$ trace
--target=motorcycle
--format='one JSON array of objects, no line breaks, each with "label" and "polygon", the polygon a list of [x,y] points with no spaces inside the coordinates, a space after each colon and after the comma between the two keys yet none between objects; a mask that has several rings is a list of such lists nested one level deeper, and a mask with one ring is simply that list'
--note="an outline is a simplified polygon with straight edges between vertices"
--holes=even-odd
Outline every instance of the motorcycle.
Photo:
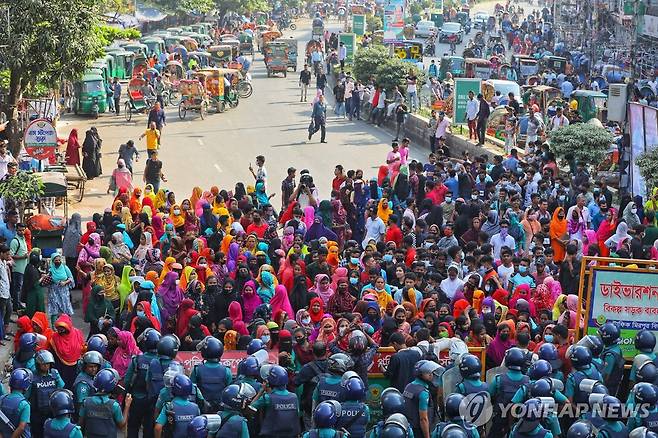
[{"label": "motorcycle", "polygon": [[98,97],[93,97],[91,111],[93,118],[96,119],[99,117],[99,102]]},{"label": "motorcycle", "polygon": [[278,25],[279,29],[282,30],[289,28],[291,31],[295,31],[297,28],[296,24],[291,21],[288,17],[284,17],[279,20]]},{"label": "motorcycle", "polygon": [[240,80],[237,85],[237,93],[240,98],[247,98],[251,96],[253,92],[253,88],[251,84],[251,76],[248,72],[244,79]]}]

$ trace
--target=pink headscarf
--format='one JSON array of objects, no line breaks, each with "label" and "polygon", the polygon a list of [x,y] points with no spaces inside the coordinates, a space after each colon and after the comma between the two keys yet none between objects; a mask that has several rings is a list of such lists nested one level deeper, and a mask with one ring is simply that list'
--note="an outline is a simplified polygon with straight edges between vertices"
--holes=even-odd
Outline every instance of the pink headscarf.
[{"label": "pink headscarf", "polygon": [[557,281],[551,276],[544,278],[544,284],[549,287],[553,301],[553,303],[555,302],[560,295],[562,295],[562,291],[561,284]]},{"label": "pink headscarf", "polygon": [[118,337],[118,345],[112,356],[111,361],[113,368],[116,369],[122,379],[125,375],[132,358],[135,355],[141,354],[141,352],[137,346],[134,338],[131,332],[127,331],[119,331],[117,335]]},{"label": "pink headscarf", "polygon": [[303,219],[307,230],[312,226],[314,222],[315,212],[315,208],[311,206],[306,206],[304,210],[304,215]]},{"label": "pink headscarf", "polygon": [[338,267],[332,275],[332,288],[337,291],[337,282],[341,279],[342,279],[348,280],[348,272],[347,268],[343,267]]},{"label": "pink headscarf", "polygon": [[233,323],[233,329],[241,335],[247,335],[249,334],[245,324],[242,318],[242,309],[238,301],[234,301],[230,303],[228,309],[229,317]]},{"label": "pink headscarf", "polygon": [[593,230],[587,229],[584,233],[587,239],[587,243],[586,244],[583,240],[583,249],[582,254],[587,257],[589,248],[591,245],[597,245],[598,243],[596,232]]},{"label": "pink headscarf", "polygon": [[[257,288],[255,283],[252,279],[244,283],[242,292],[242,296],[244,312],[243,317],[245,322],[249,322],[252,320],[255,309],[262,303],[262,299],[256,294]],[[251,287],[253,292],[249,294],[244,293],[247,286]]]},{"label": "pink headscarf", "polygon": [[272,313],[275,314],[280,310],[285,311],[289,319],[293,317],[294,312],[290,303],[287,291],[284,285],[280,284],[275,287],[275,292],[269,303],[272,309]]}]

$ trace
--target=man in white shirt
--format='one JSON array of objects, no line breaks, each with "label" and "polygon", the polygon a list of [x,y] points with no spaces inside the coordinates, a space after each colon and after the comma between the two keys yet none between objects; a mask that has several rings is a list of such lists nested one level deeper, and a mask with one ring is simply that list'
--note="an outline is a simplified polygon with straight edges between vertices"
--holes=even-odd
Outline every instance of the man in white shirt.
[{"label": "man in white shirt", "polygon": [[569,121],[567,117],[563,113],[563,107],[559,105],[556,109],[556,115],[551,118],[550,125],[550,130],[553,131],[565,126],[569,126]]},{"label": "man in white shirt", "polygon": [[469,141],[472,137],[472,139],[477,140],[477,132],[476,128],[477,124],[477,117],[479,109],[479,101],[474,98],[475,96],[473,91],[468,91],[468,99],[466,105],[466,110],[465,117],[467,121],[469,130]]},{"label": "man in white shirt", "polygon": [[7,167],[9,163],[16,163],[15,159],[7,149],[7,140],[0,140],[0,180],[4,178],[7,173]]},{"label": "man in white shirt", "polygon": [[10,278],[8,261],[12,260],[9,247],[2,243],[0,246],[0,314],[3,318],[4,328],[4,333],[7,333],[11,315],[12,307],[10,289]]},{"label": "man in white shirt", "polygon": [[338,58],[341,68],[341,72],[344,68],[345,62],[347,55],[347,48],[342,41],[339,43]]},{"label": "man in white shirt", "polygon": [[369,212],[369,216],[366,220],[365,229],[366,227],[366,235],[362,243],[362,247],[365,248],[371,240],[378,242],[382,241],[384,235],[386,231],[386,227],[382,219],[377,216],[377,208],[370,208]]},{"label": "man in white shirt", "polygon": [[[447,133],[451,132],[450,126],[451,122],[449,118],[445,116],[445,112],[441,111],[438,114],[437,128],[435,134],[436,140],[441,139],[445,140]],[[438,140],[437,143],[438,145]]]},{"label": "man in white shirt", "polygon": [[457,290],[464,285],[464,281],[458,278],[459,269],[457,265],[451,263],[447,270],[448,274],[448,278],[441,281],[440,286],[441,290],[443,290],[447,297],[452,300]]},{"label": "man in white shirt", "polygon": [[[590,212],[586,205],[587,200],[585,195],[581,193],[577,196],[576,200],[576,204],[568,209],[566,219],[574,221],[574,212],[576,212],[578,216],[578,221],[583,223],[584,229],[588,229],[591,224]],[[569,237],[580,240],[583,239],[583,229],[580,229]]]},{"label": "man in white shirt", "polygon": [[506,246],[510,248],[514,249],[516,244],[514,238],[508,234],[509,225],[509,221],[505,219],[500,222],[500,232],[493,235],[490,239],[490,243],[493,247],[493,254],[494,260],[498,260],[500,258],[500,254],[502,247]]}]

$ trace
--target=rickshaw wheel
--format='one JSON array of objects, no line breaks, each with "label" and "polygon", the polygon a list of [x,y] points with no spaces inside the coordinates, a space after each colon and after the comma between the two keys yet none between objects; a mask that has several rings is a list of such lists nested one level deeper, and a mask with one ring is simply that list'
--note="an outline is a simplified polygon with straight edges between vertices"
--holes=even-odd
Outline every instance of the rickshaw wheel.
[{"label": "rickshaw wheel", "polygon": [[124,106],[124,115],[127,122],[130,122],[132,117],[132,110],[131,106],[129,102],[126,102]]},{"label": "rickshaw wheel", "polygon": [[178,112],[180,120],[181,119],[185,119],[186,115],[186,109],[184,101],[179,103],[179,108]]},{"label": "rickshaw wheel", "polygon": [[199,110],[200,116],[202,120],[205,119],[206,116],[208,111],[208,104],[207,102],[203,102],[201,105]]},{"label": "rickshaw wheel", "polygon": [[179,105],[181,96],[179,91],[175,90],[171,90],[169,94],[169,104],[173,106],[175,106]]},{"label": "rickshaw wheel", "polygon": [[241,98],[247,98],[251,96],[253,92],[253,88],[251,84],[250,83],[245,81],[241,81],[238,85],[238,93]]},{"label": "rickshaw wheel", "polygon": [[232,108],[236,108],[239,104],[239,97],[236,93],[233,98],[229,100],[229,106]]},{"label": "rickshaw wheel", "polygon": [[223,113],[225,110],[225,102],[223,101],[218,101],[216,104],[216,111],[219,113]]}]

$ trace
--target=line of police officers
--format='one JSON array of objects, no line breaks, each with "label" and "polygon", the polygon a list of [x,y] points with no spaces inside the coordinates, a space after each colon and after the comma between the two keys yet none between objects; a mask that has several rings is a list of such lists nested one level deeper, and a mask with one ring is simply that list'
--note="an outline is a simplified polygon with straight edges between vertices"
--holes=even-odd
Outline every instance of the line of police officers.
[{"label": "line of police officers", "polygon": [[[346,436],[361,438],[478,438],[485,432],[492,438],[509,434],[510,438],[551,438],[564,435],[568,438],[658,438],[658,389],[658,360],[654,352],[656,340],[650,331],[639,331],[634,344],[641,353],[634,361],[630,376],[633,387],[626,403],[627,408],[641,407],[624,424],[625,410],[617,397],[624,365],[619,345],[620,333],[617,326],[607,322],[599,329],[599,336],[586,336],[566,352],[574,370],[565,378],[558,370],[560,363],[556,346],[547,342],[541,346],[536,357],[524,350],[514,347],[506,351],[503,368],[493,370],[487,383],[481,380],[481,362],[473,354],[462,354],[448,371],[432,360],[419,360],[414,367],[413,379],[401,394],[396,388],[388,388],[381,393],[382,420],[369,429],[370,411],[366,402],[366,386],[358,374],[351,370],[355,363],[348,354],[336,353],[325,359],[320,351],[315,352],[317,360],[305,365],[298,374],[307,378],[294,380],[311,393],[312,415],[302,435],[300,398],[288,389],[290,376],[285,368],[267,363],[267,353],[261,340],[255,339],[248,346],[248,357],[240,363],[235,382],[229,369],[220,363],[224,347],[218,339],[208,336],[198,346],[204,361],[195,366],[189,378],[175,358],[181,343],[175,335],[162,336],[152,328],[144,331],[137,340],[143,353],[132,358],[125,377],[125,390],[119,386],[120,377],[101,356],[107,349],[107,339],[101,334],[90,338],[71,392],[53,367],[54,359],[50,352],[43,350],[35,353],[36,339],[32,333],[21,337],[9,381],[10,393],[0,395],[0,434],[4,437],[82,437],[116,437],[119,428],[128,426],[128,437],[137,437],[141,428],[144,437],[296,438],[341,438]],[[588,411],[560,418],[556,414],[558,406],[588,406]],[[515,414],[510,406],[522,406]],[[117,399],[123,401],[123,411]]]}]

